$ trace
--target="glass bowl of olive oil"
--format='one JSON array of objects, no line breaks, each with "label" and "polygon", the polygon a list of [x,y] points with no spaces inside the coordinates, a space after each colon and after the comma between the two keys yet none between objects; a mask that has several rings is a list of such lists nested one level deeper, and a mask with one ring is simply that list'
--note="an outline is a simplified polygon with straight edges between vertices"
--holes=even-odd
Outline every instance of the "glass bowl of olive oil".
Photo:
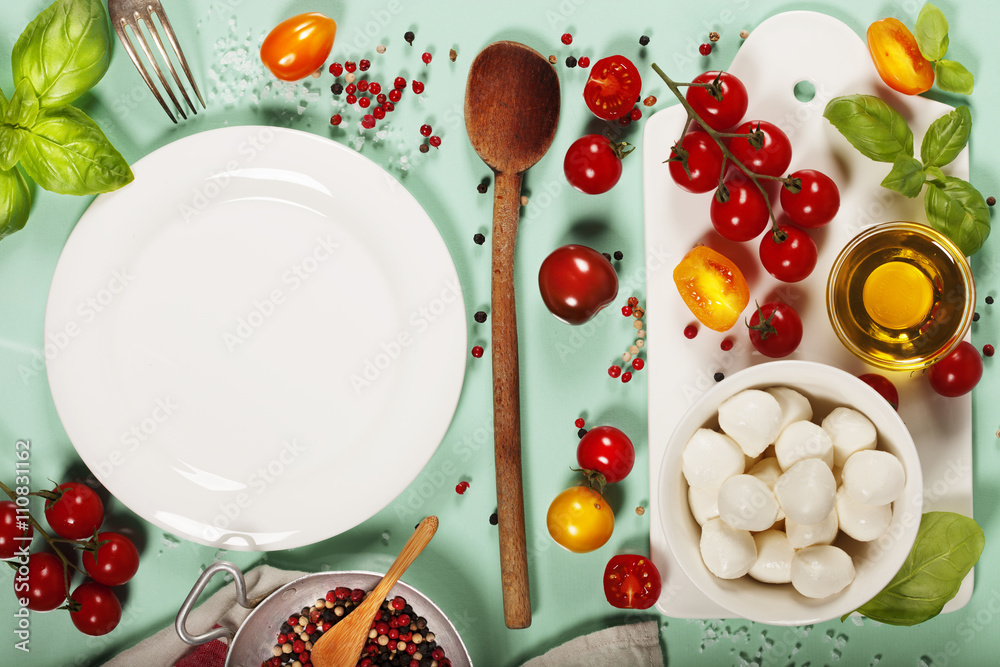
[{"label": "glass bowl of olive oil", "polygon": [[888,222],[865,229],[846,245],[834,262],[827,285],[827,307],[830,321],[839,339],[854,354],[869,364],[889,370],[915,370],[928,367],[949,353],[967,333],[974,314],[975,287],[971,269],[965,257],[954,243],[929,226],[910,222]]}]

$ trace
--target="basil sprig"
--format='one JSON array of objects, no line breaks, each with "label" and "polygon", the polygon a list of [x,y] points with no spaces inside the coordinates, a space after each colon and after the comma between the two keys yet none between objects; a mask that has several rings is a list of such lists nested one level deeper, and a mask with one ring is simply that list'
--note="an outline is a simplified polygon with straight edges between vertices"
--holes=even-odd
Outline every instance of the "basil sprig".
[{"label": "basil sprig", "polygon": [[68,104],[90,90],[107,72],[111,45],[106,12],[100,0],[56,0],[27,26],[13,47],[11,61],[15,90],[9,98],[0,90],[0,239],[23,228],[27,220],[31,202],[28,188],[22,170],[43,188],[62,194],[89,195],[115,190],[132,181],[133,175],[127,162],[113,146],[94,121],[82,111]]},{"label": "basil sprig", "polygon": [[945,175],[941,168],[953,161],[968,144],[972,127],[971,113],[966,106],[961,106],[934,121],[925,134],[920,147],[920,160],[914,157],[913,134],[902,115],[879,97],[858,94],[833,98],[825,108],[824,116],[861,153],[872,160],[892,163],[892,168],[880,185],[910,198],[918,196],[927,185],[924,206],[929,224],[953,241],[965,255],[972,255],[980,249],[990,232],[990,216],[984,198],[972,185],[961,179]]},{"label": "basil sprig", "polygon": [[972,94],[974,86],[974,77],[964,66],[955,61],[943,59],[949,46],[948,23],[942,11],[931,3],[926,3],[919,13],[915,26],[915,37],[922,56],[933,63],[936,83],[941,90],[966,95]]},{"label": "basil sprig", "polygon": [[985,544],[984,532],[973,519],[950,512],[930,512],[923,515],[915,542],[904,564],[887,586],[872,599],[855,611],[885,624],[908,626],[923,622],[939,614],[946,603],[956,596],[965,577],[979,559]]}]

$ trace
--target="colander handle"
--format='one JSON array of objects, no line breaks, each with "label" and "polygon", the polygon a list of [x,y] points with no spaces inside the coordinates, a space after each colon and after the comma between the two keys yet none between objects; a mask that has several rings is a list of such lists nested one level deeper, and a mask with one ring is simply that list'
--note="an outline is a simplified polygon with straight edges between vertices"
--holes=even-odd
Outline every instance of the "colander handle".
[{"label": "colander handle", "polygon": [[179,637],[186,643],[192,645],[200,645],[216,639],[224,638],[228,641],[232,639],[234,635],[233,631],[225,627],[219,627],[199,635],[191,635],[186,628],[186,622],[199,597],[213,576],[220,572],[226,572],[233,576],[236,588],[236,600],[242,606],[250,610],[253,606],[247,598],[245,581],[241,570],[234,564],[224,561],[218,561],[206,568],[197,581],[181,606],[175,621],[175,629]]}]

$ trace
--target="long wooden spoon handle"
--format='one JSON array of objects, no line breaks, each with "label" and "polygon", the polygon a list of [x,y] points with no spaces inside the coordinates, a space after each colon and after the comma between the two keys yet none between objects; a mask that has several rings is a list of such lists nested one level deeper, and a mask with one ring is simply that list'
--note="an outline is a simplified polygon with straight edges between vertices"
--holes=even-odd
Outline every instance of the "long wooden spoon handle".
[{"label": "long wooden spoon handle", "polygon": [[500,558],[505,622],[508,628],[524,628],[530,626],[531,616],[526,550],[521,457],[518,351],[514,282],[514,256],[520,205],[522,174],[496,173],[492,243],[492,353],[495,447]]},{"label": "long wooden spoon handle", "polygon": [[438,528],[438,518],[434,516],[428,516],[419,524],[383,578],[370,595],[375,599],[379,601],[376,606],[384,600],[390,590],[398,581],[405,571],[414,561],[428,544]]}]

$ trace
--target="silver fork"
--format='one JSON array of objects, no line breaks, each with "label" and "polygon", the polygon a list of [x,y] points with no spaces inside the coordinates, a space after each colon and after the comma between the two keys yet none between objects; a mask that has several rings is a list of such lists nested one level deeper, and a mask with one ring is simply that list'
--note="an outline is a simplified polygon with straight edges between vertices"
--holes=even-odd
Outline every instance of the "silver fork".
[{"label": "silver fork", "polygon": [[109,15],[120,40],[144,80],[170,119],[176,124],[177,120],[153,81],[127,34],[125,28],[130,27],[141,48],[178,113],[184,119],[188,119],[184,108],[179,102],[152,52],[145,36],[140,28],[139,22],[144,23],[161,56],[191,111],[197,115],[197,110],[177,73],[160,37],[152,18],[153,13],[157,16],[175,55],[203,108],[206,106],[173,30],[159,0],[108,0]]}]

